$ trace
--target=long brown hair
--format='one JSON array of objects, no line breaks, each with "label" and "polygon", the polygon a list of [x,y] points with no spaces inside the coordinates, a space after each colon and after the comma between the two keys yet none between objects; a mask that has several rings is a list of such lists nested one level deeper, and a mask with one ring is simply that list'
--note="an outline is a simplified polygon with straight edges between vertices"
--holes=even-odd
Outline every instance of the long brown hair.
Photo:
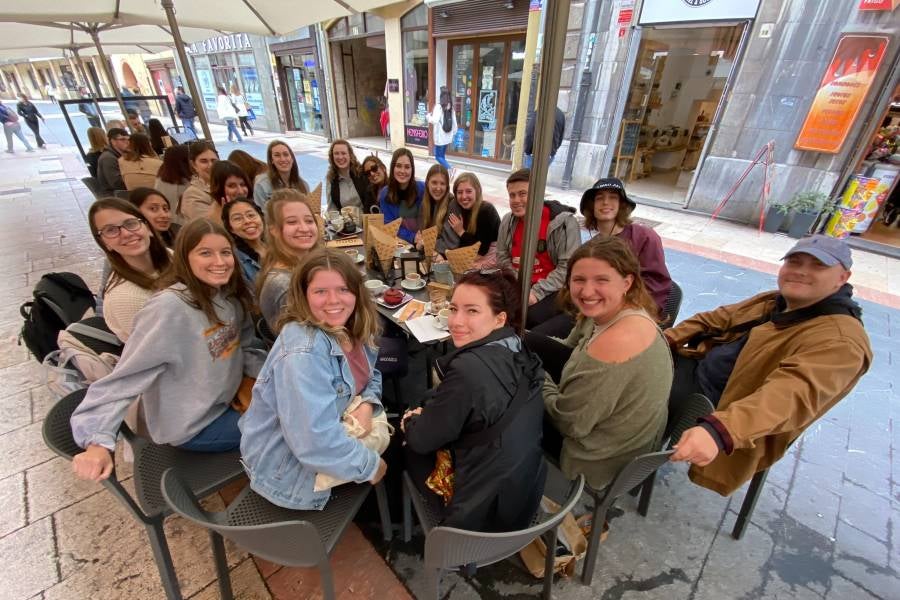
[{"label": "long brown hair", "polygon": [[[318,327],[336,339],[339,343],[348,342],[354,345],[361,343],[372,346],[379,330],[377,314],[373,300],[364,285],[364,278],[352,261],[342,250],[323,247],[315,250],[308,255],[302,266],[293,273],[288,293],[288,301],[276,327],[279,331],[286,324],[293,321]],[[312,279],[320,271],[334,271],[342,277],[347,287],[355,296],[356,302],[353,312],[344,327],[338,328],[331,327],[315,319],[309,306],[307,292]]]},{"label": "long brown hair", "polygon": [[[365,176],[367,183],[372,189],[374,197],[377,199],[379,191],[387,185],[388,173],[387,168],[381,159],[374,155],[368,155],[362,162],[362,175]],[[377,186],[371,185],[367,171],[367,165],[370,163],[374,163],[383,173],[382,183]]]},{"label": "long brown hair", "polygon": [[226,160],[219,160],[214,163],[210,173],[210,194],[215,201],[220,205],[224,204],[225,192],[225,184],[230,177],[237,177],[242,180],[247,188],[247,196],[252,198],[253,186],[245,171],[233,162]]},{"label": "long brown hair", "polygon": [[603,261],[607,263],[623,277],[632,276],[632,283],[625,296],[624,305],[631,308],[642,309],[655,319],[659,320],[659,308],[648,292],[641,276],[641,268],[638,259],[627,243],[616,236],[605,238],[596,237],[579,247],[570,257],[567,264],[567,272],[565,285],[560,292],[560,301],[570,308],[574,306],[571,298],[570,287],[571,275],[574,267],[578,261],[589,258]]},{"label": "long brown hair", "polygon": [[477,226],[477,218],[483,202],[483,194],[482,187],[478,178],[474,173],[468,172],[464,172],[457,177],[453,185],[453,193],[455,197],[458,197],[457,191],[460,184],[466,182],[470,184],[474,189],[476,194],[476,199],[470,210],[469,220],[465,231],[473,236],[476,232]]},{"label": "long brown hair", "polygon": [[[451,196],[450,187],[450,180],[449,173],[443,165],[435,164],[429,170],[426,175],[425,182],[425,190],[420,210],[422,217],[422,224],[421,229],[426,229],[436,225],[442,226],[447,216]],[[428,184],[433,176],[440,176],[444,177],[446,184],[446,189],[444,197],[440,199],[436,198],[432,198]]]},{"label": "long brown hair", "polygon": [[192,172],[190,161],[189,149],[186,145],[180,144],[169,147],[163,155],[163,161],[157,175],[160,180],[167,183],[179,185],[185,185],[191,180]]},{"label": "long brown hair", "polygon": [[105,293],[120,283],[128,281],[144,289],[154,289],[157,280],[152,276],[141,272],[131,267],[121,255],[108,249],[102,240],[95,223],[96,214],[100,211],[106,209],[120,211],[140,220],[150,233],[150,239],[149,252],[154,269],[159,273],[170,267],[171,259],[163,241],[137,207],[130,202],[119,198],[110,197],[97,200],[91,206],[88,214],[90,231],[95,241],[105,254],[112,268],[113,274],[105,284]]},{"label": "long brown hair", "polygon": [[[388,181],[387,186],[388,190],[386,196],[387,201],[393,204],[399,204],[404,201],[408,207],[415,204],[417,191],[416,187],[415,172],[415,163],[414,158],[411,152],[408,148],[402,147],[394,151],[390,163],[390,169],[388,173]],[[409,181],[406,190],[402,190],[394,177],[394,172],[396,164],[399,158],[404,156],[408,157],[411,165],[411,172]]]},{"label": "long brown hair", "polygon": [[326,177],[327,181],[334,181],[338,176],[338,169],[335,163],[333,154],[335,146],[340,145],[346,146],[350,159],[349,169],[351,177],[358,177],[361,172],[361,166],[350,143],[346,140],[342,139],[337,139],[330,145],[328,153],[328,162],[329,166]]},{"label": "long brown hair", "polygon": [[285,187],[282,181],[281,176],[277,169],[274,165],[272,155],[273,149],[277,146],[284,146],[291,154],[293,160],[286,187],[298,190],[305,194],[309,194],[309,190],[305,182],[300,178],[298,162],[293,151],[287,143],[281,140],[274,140],[267,146],[267,155],[268,177],[274,190]]},{"label": "long brown hair", "polygon": [[[217,293],[215,289],[199,280],[190,267],[189,253],[198,246],[204,236],[210,234],[221,236],[229,242],[233,255],[235,251],[234,240],[221,225],[207,218],[198,218],[191,221],[183,227],[177,236],[172,265],[157,284],[158,289],[164,289],[176,283],[182,283],[188,289],[177,293],[190,306],[203,312],[211,324],[223,324],[216,313],[213,299]],[[252,299],[242,276],[240,267],[235,257],[234,267],[228,282],[219,290],[225,297],[237,299],[246,314],[250,314],[253,308]]]},{"label": "long brown hair", "polygon": [[106,133],[101,127],[89,127],[87,130],[87,135],[90,146],[89,152],[103,152],[107,145],[109,144]]},{"label": "long brown hair", "polygon": [[268,167],[266,163],[256,158],[243,150],[234,150],[228,155],[227,159],[242,169],[245,173],[250,181],[254,181],[257,176],[268,171]]},{"label": "long brown hair", "polygon": [[129,146],[123,154],[123,158],[127,161],[138,162],[142,157],[159,158],[152,146],[149,136],[142,133],[133,133],[129,139]]},{"label": "long brown hair", "polygon": [[[286,204],[293,203],[305,204],[315,219],[315,214],[310,206],[310,201],[301,193],[294,189],[287,188],[275,191],[265,207],[265,224],[267,229],[266,244],[266,250],[256,282],[257,294],[261,293],[266,279],[272,270],[281,264],[292,270],[296,270],[308,255],[299,256],[284,243],[282,236],[284,221],[283,209]],[[317,237],[316,242],[310,252],[321,245],[321,237]]]}]

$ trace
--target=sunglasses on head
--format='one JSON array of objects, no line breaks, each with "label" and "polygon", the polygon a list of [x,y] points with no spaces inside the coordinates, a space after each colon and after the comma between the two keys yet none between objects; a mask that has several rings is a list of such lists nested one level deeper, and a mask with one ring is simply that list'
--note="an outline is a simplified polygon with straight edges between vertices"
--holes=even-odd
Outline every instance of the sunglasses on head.
[{"label": "sunglasses on head", "polygon": [[376,165],[374,165],[365,170],[365,174],[370,175],[376,173],[379,171],[379,167]]}]

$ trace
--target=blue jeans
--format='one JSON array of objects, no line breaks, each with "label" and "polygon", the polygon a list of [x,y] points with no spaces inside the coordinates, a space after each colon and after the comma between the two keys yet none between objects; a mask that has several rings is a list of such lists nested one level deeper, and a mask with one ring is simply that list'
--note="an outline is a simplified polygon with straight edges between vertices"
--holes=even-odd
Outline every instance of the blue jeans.
[{"label": "blue jeans", "polygon": [[242,142],[242,138],[237,128],[236,123],[236,119],[225,119],[228,130],[228,141],[231,142],[233,133],[237,138],[238,143]]},{"label": "blue jeans", "polygon": [[26,150],[30,152],[34,150],[22,132],[20,123],[16,122],[17,123],[7,123],[3,124],[3,127],[7,142],[7,153],[13,153],[13,145],[12,136],[15,135],[26,146]]},{"label": "blue jeans", "polygon": [[196,136],[194,137],[199,137],[195,128],[194,120],[193,118],[187,119],[189,118],[182,118],[182,123],[185,130],[190,130]]},{"label": "blue jeans", "polygon": [[434,148],[434,155],[437,162],[443,166],[449,171],[452,167],[446,159],[446,151],[449,144],[445,144],[447,145],[437,146],[437,144]]},{"label": "blue jeans", "polygon": [[178,447],[182,449],[199,452],[222,452],[239,449],[241,436],[238,426],[238,421],[241,415],[230,406],[226,411],[187,442]]},{"label": "blue jeans", "polygon": [[[531,169],[533,161],[533,156],[525,153],[523,163],[523,167]],[[555,157],[555,154],[551,154],[548,161],[548,167],[551,165]]]}]

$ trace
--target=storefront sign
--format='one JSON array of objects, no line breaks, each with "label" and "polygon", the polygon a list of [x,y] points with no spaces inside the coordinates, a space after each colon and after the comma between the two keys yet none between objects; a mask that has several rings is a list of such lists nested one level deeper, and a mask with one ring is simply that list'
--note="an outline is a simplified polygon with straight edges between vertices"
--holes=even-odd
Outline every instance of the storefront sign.
[{"label": "storefront sign", "polygon": [[642,7],[639,23],[643,25],[648,24],[743,19],[750,19],[755,18],[760,0],[645,0]]},{"label": "storefront sign", "polygon": [[860,0],[859,6],[859,10],[870,11],[892,11],[900,4],[900,0]]},{"label": "storefront sign", "polygon": [[405,141],[407,145],[413,145],[428,146],[428,141],[429,131],[428,127],[422,127],[410,125],[406,125],[405,130]]},{"label": "storefront sign", "polygon": [[834,55],[827,68],[794,146],[798,149],[829,153],[839,152],[855,120],[869,90],[885,53],[889,38],[882,36],[844,35],[840,39]]},{"label": "storefront sign", "polygon": [[188,52],[192,54],[204,54],[253,49],[248,34],[244,33],[238,33],[229,35],[212,37],[202,41],[192,43],[188,48]]}]

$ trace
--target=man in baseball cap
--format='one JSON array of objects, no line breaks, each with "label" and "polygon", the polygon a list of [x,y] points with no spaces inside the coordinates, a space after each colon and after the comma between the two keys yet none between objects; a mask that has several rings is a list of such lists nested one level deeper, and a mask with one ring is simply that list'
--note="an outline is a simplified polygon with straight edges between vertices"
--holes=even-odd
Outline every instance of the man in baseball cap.
[{"label": "man in baseball cap", "polygon": [[695,483],[727,496],[759,472],[775,464],[804,430],[850,392],[872,362],[871,347],[861,319],[862,309],[852,298],[852,287],[848,283],[852,261],[850,250],[843,240],[817,235],[799,241],[786,254],[778,275],[778,290],[766,292],[742,302],[695,315],[664,333],[675,353],[675,374],[670,405],[676,404],[696,392],[706,395],[716,407],[678,440],[672,460],[693,463],[689,475]]}]

